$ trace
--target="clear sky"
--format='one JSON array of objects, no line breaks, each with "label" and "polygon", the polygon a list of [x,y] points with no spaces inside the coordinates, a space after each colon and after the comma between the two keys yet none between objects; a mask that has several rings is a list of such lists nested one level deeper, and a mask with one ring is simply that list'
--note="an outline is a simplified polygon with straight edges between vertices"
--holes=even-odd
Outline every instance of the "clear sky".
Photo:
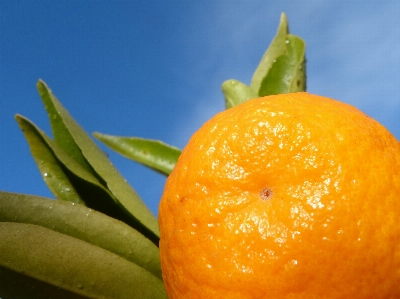
[{"label": "clear sky", "polygon": [[[85,131],[125,136],[135,136],[162,140],[173,145],[183,148],[192,134],[208,119],[225,108],[220,86],[224,80],[234,78],[249,84],[252,73],[276,32],[281,12],[287,13],[291,33],[301,36],[307,44],[308,91],[350,103],[384,124],[400,140],[400,1],[343,1],[339,0],[309,1],[206,0],[156,1],[48,1],[15,0],[0,2],[0,190],[53,197],[43,181],[31,156],[26,142],[14,119],[16,113],[26,116],[51,135],[47,117],[35,87],[38,78],[45,81]],[[101,146],[119,170],[156,214],[166,178]]]}]

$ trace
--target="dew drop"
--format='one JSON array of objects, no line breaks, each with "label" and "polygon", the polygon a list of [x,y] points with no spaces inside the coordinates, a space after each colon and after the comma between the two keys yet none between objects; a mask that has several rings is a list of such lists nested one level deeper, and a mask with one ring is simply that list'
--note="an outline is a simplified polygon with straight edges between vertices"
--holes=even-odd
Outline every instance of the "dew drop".
[{"label": "dew drop", "polygon": [[271,198],[273,194],[272,190],[268,188],[265,188],[261,190],[260,195],[261,199],[266,200],[271,199]]}]

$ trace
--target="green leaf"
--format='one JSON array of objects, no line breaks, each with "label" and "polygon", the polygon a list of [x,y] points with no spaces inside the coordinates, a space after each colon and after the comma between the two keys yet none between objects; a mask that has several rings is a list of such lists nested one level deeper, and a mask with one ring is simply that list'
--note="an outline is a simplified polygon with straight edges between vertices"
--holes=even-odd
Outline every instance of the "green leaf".
[{"label": "green leaf", "polygon": [[43,81],[39,80],[37,87],[38,91],[48,115],[52,130],[54,139],[57,144],[71,157],[85,169],[90,172],[95,173],[90,165],[85,158],[71,133],[66,125],[64,120],[57,110],[57,106],[55,103],[59,102],[50,89],[46,85]]},{"label": "green leaf", "polygon": [[252,78],[250,86],[253,90],[257,92],[258,96],[264,96],[274,94],[288,93],[292,92],[305,91],[306,87],[305,50],[305,42],[297,36],[288,33],[288,24],[285,14],[282,14],[277,33],[269,47],[260,62]]},{"label": "green leaf", "polygon": [[78,204],[52,200],[36,196],[4,192],[0,192],[0,222],[14,222],[39,225],[92,244],[116,254],[136,264],[162,279],[158,247],[140,233],[124,223],[114,219],[96,211]]},{"label": "green leaf", "polygon": [[[31,151],[34,156],[40,170],[44,176],[45,180],[49,187],[58,199],[66,200],[80,203],[127,223],[131,224],[131,220],[118,206],[115,198],[111,192],[103,186],[95,176],[80,165],[42,131],[29,120],[17,114],[16,118],[26,137],[31,147]],[[39,157],[38,150],[42,153],[45,149],[49,155]]]},{"label": "green leaf", "polygon": [[60,287],[43,282],[31,277],[4,267],[0,265],[0,298],[9,299],[50,299],[54,298],[61,299],[88,299],[90,298],[76,293],[62,289]]},{"label": "green leaf", "polygon": [[99,140],[115,151],[126,157],[149,167],[168,176],[172,171],[181,153],[181,150],[177,148],[157,140],[152,140],[134,137],[126,137],[114,136],[98,133],[97,132],[93,135]]},{"label": "green leaf", "polygon": [[45,182],[49,188],[58,199],[84,204],[84,202],[78,193],[75,189],[68,176],[65,172],[63,166],[56,157],[51,149],[41,135],[44,134],[36,127],[26,119],[16,114],[16,119],[29,145],[31,153]]},{"label": "green leaf", "polygon": [[259,94],[259,91],[262,83],[267,75],[275,60],[286,52],[286,37],[288,33],[288,24],[286,15],[282,12],[279,26],[276,35],[261,60],[253,75],[251,82],[250,87],[254,90]]},{"label": "green leaf", "polygon": [[112,164],[101,150],[81,127],[75,121],[61,104],[52,94],[50,90],[43,81],[39,81],[38,86],[39,93],[46,96],[43,100],[45,104],[49,107],[48,100],[52,104],[55,115],[51,115],[51,118],[59,120],[63,123],[64,127],[63,134],[57,134],[61,140],[64,134],[70,135],[68,144],[73,141],[79,149],[83,156],[96,174],[104,183],[104,184],[117,200],[116,204],[131,219],[133,227],[138,230],[150,239],[156,244],[158,244],[159,236],[159,232],[157,220],[145,204],[133,189]]},{"label": "green leaf", "polygon": [[252,98],[257,98],[257,93],[253,89],[241,82],[234,79],[225,81],[222,85],[222,90],[224,94],[225,99],[225,103],[226,109],[228,109],[238,105]]},{"label": "green leaf", "polygon": [[287,36],[286,43],[287,53],[278,57],[266,76],[262,82],[259,92],[260,97],[268,95],[305,91],[306,87],[305,66],[305,43],[299,38],[290,34]]},{"label": "green leaf", "polygon": [[[83,241],[37,225],[6,222],[1,222],[0,227],[0,274],[2,285],[0,292],[0,297],[11,298],[42,298],[46,297],[55,298],[115,298],[124,299],[167,298],[162,281],[137,265],[113,253]],[[55,286],[41,290],[43,286]],[[61,288],[59,297],[56,289]]]},{"label": "green leaf", "polygon": [[306,45],[304,41],[298,37],[289,34],[288,37],[289,43],[293,43],[289,47],[289,51],[293,51],[293,54],[288,56],[293,60],[290,64],[293,70],[292,75],[291,82],[289,88],[289,92],[301,92],[306,91],[307,86],[306,85],[306,60],[305,55]]},{"label": "green leaf", "polygon": [[261,60],[253,75],[250,86],[248,86],[241,82],[236,80],[228,80],[223,83],[222,88],[225,97],[226,109],[241,104],[249,99],[274,94],[287,93],[301,91],[305,91],[306,87],[305,62],[305,43],[300,38],[289,33],[286,15],[282,13],[279,26],[276,35]]}]

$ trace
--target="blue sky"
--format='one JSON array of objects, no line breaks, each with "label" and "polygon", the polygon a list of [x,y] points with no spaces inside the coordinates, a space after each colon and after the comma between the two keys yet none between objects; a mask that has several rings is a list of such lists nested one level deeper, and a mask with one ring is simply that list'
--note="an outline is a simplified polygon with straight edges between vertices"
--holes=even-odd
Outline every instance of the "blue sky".
[{"label": "blue sky", "polygon": [[[90,133],[96,131],[108,134],[159,139],[176,146],[183,148],[194,131],[215,114],[225,108],[220,86],[224,80],[234,78],[249,83],[253,72],[276,32],[281,12],[287,13],[291,33],[301,36],[307,43],[308,92],[334,98],[352,104],[383,124],[400,140],[400,1],[388,1],[264,1],[217,1],[73,1],[0,1],[0,174],[0,190],[53,197],[42,180],[23,136],[14,119],[16,113],[26,116],[49,134],[51,133],[47,118],[35,86],[39,78],[45,81],[77,121]],[[165,178],[101,146],[119,170],[156,214]]]}]

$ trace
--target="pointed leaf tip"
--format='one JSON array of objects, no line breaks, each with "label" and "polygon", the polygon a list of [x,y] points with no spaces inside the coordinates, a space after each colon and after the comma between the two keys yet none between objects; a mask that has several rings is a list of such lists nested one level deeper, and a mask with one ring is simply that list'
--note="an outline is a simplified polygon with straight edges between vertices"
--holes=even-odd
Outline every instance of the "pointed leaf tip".
[{"label": "pointed leaf tip", "polygon": [[256,98],[257,94],[252,88],[241,82],[232,78],[231,80],[226,80],[222,85],[222,89],[225,99],[226,110],[238,105],[252,98]]},{"label": "pointed leaf tip", "polygon": [[288,23],[285,13],[282,13],[279,26],[276,35],[261,60],[253,76],[250,87],[257,92],[258,96],[264,96],[268,95],[301,91],[305,91],[306,87],[305,58],[305,42],[300,38],[289,33]]},{"label": "pointed leaf tip", "polygon": [[161,173],[167,175],[171,173],[181,153],[181,150],[158,140],[154,140],[135,137],[126,137],[107,135],[96,132],[93,133],[94,137],[112,149],[125,157],[140,163]]},{"label": "pointed leaf tip", "polygon": [[61,161],[59,160],[54,152],[54,147],[56,144],[42,131],[28,119],[18,114],[15,117],[28,143],[32,155],[45,182],[54,195],[59,199],[76,203],[85,204],[84,201],[76,190],[72,182],[70,177],[66,172]]},{"label": "pointed leaf tip", "polygon": [[49,116],[53,131],[54,140],[62,149],[88,172],[97,178],[108,191],[112,194],[115,208],[120,212],[121,217],[117,217],[138,230],[151,240],[157,245],[159,238],[159,231],[157,219],[151,212],[133,188],[131,187],[88,134],[73,118],[42,80],[39,80],[37,84],[38,90]]}]

